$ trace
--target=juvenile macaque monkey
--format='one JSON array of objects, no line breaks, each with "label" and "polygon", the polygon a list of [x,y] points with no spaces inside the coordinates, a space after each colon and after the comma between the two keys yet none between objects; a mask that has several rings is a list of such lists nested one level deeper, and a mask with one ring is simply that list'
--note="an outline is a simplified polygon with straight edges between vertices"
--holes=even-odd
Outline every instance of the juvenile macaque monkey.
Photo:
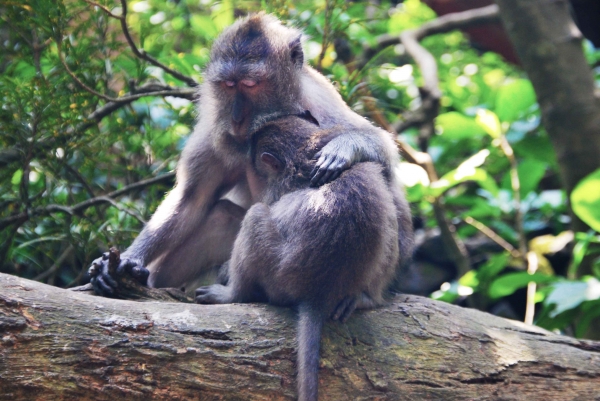
[{"label": "juvenile macaque monkey", "polygon": [[322,130],[314,124],[297,117],[286,117],[278,121],[270,123],[253,136],[251,155],[257,175],[263,177],[266,183],[263,201],[252,206],[246,214],[235,242],[229,266],[229,279],[226,286],[217,284],[196,290],[196,301],[200,303],[222,303],[263,301],[282,306],[297,306],[299,310],[298,349],[298,391],[300,401],[317,400],[317,377],[321,329],[324,319],[329,317],[344,319],[350,311],[348,306],[358,300],[358,307],[372,306],[382,303],[384,292],[393,278],[399,258],[397,210],[381,165],[373,162],[358,163],[346,170],[335,180],[318,188],[310,187],[311,172],[316,163],[311,158],[315,151],[338,134],[333,130]]},{"label": "juvenile macaque monkey", "polygon": [[[213,270],[229,259],[235,237],[239,230],[241,221],[249,207],[257,201],[263,181],[248,179],[248,152],[250,136],[270,120],[287,115],[302,115],[314,120],[324,129],[337,130],[338,134],[315,155],[317,161],[310,175],[311,186],[319,186],[336,179],[342,172],[358,162],[371,161],[378,163],[391,187],[397,187],[395,171],[398,156],[396,146],[388,133],[372,125],[349,108],[328,80],[305,63],[298,30],[283,26],[273,15],[257,14],[237,21],[215,41],[199,92],[199,112],[197,124],[183,151],[177,167],[177,183],[130,247],[122,254],[117,273],[137,271],[144,282],[144,269],[149,271],[147,284],[153,287],[184,287],[191,289],[207,279]],[[112,294],[116,283],[110,276],[106,261],[99,257],[93,263],[95,274],[91,281],[97,293]],[[399,213],[401,231],[400,245],[403,255],[409,255],[412,242],[409,214]],[[398,210],[403,210],[405,202],[399,188],[394,188],[394,200]]]}]

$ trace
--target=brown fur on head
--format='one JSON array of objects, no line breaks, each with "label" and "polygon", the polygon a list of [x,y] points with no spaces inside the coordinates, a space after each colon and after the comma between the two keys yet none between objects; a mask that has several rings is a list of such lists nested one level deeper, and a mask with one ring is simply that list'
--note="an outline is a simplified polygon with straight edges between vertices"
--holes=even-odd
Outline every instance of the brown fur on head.
[{"label": "brown fur on head", "polygon": [[249,134],[262,126],[265,122],[274,117],[302,112],[299,102],[300,96],[300,82],[299,73],[305,64],[300,40],[302,34],[298,30],[284,26],[274,17],[263,13],[259,13],[240,20],[225,30],[213,44],[210,61],[205,74],[206,84],[211,86],[212,91],[220,104],[216,111],[218,115],[216,119],[222,124],[225,131],[230,133],[240,142],[248,139]]},{"label": "brown fur on head", "polygon": [[312,121],[294,117],[288,117],[275,121],[271,121],[264,125],[262,129],[254,134],[251,143],[251,159],[256,172],[266,179],[268,190],[263,201],[268,204],[276,201],[283,195],[298,189],[308,187],[310,183],[310,174],[314,167],[316,162],[313,158],[314,154],[336,134],[334,131],[322,129]]}]

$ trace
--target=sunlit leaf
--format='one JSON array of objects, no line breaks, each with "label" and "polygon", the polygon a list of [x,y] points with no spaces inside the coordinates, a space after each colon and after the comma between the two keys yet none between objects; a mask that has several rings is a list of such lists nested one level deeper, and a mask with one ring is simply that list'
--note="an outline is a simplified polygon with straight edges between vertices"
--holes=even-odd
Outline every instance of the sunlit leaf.
[{"label": "sunlit leaf", "polygon": [[580,181],[571,194],[571,202],[573,211],[579,218],[596,231],[600,231],[600,168]]},{"label": "sunlit leaf", "polygon": [[529,80],[521,79],[506,84],[500,87],[497,94],[495,111],[500,121],[507,122],[511,122],[516,120],[527,112],[536,102],[536,97],[535,92],[531,83]]},{"label": "sunlit leaf", "polygon": [[494,299],[510,295],[520,288],[526,287],[529,282],[532,282],[540,284],[545,283],[550,283],[558,280],[558,277],[546,275],[540,273],[530,274],[526,272],[517,272],[504,275],[494,281],[489,288],[489,296]]},{"label": "sunlit leaf", "polygon": [[500,122],[497,115],[493,112],[489,110],[485,109],[480,109],[477,111],[476,122],[493,138],[499,138],[502,134],[502,128]]},{"label": "sunlit leaf", "polygon": [[439,115],[435,120],[438,131],[447,139],[461,139],[485,135],[485,130],[478,124],[477,124],[473,118],[468,117],[461,113],[455,112],[447,112]]},{"label": "sunlit leaf", "polygon": [[580,305],[582,302],[590,300],[595,300],[600,298],[600,283],[596,278],[591,278],[586,281],[563,281],[552,284],[552,290],[545,300],[544,303],[548,305],[555,305],[553,310],[550,312],[550,316],[553,317],[567,310],[572,309]]}]

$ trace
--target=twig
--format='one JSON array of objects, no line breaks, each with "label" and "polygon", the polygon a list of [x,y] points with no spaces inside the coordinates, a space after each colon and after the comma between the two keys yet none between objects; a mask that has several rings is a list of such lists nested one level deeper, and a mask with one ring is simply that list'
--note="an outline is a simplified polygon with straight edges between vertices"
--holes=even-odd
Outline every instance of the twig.
[{"label": "twig", "polygon": [[518,164],[514,155],[514,151],[503,133],[500,137],[500,146],[503,152],[509,161],[510,165],[510,170],[511,186],[513,194],[513,207],[515,210],[515,224],[518,235],[519,251],[521,255],[521,259],[525,262],[525,257],[527,254],[527,242],[523,226],[524,218],[521,208],[520,181],[518,174]]},{"label": "twig", "polygon": [[316,70],[321,71],[322,69],[322,62],[325,56],[326,51],[329,44],[330,26],[331,16],[333,9],[333,0],[325,0],[325,11],[323,33],[323,37],[321,49],[317,63]]},{"label": "twig", "polygon": [[469,216],[467,216],[464,220],[466,223],[472,226],[511,254],[514,258],[521,258],[522,256],[518,250],[513,247],[510,243],[505,240],[488,227],[479,221]]},{"label": "twig", "polygon": [[[116,101],[107,103],[87,116],[86,121],[71,129],[65,133],[69,136],[80,133],[98,123],[106,116],[138,99],[149,96],[159,96],[163,97],[170,96],[194,100],[196,96],[196,89],[175,87],[154,83],[150,83],[137,88],[133,94],[128,94],[122,97],[115,99]],[[23,151],[16,147],[0,151],[0,168],[20,159]],[[57,137],[52,137],[41,146],[39,142],[36,143],[37,149],[46,150],[51,148],[56,144]]]},{"label": "twig", "polygon": [[44,280],[56,272],[57,272],[64,260],[74,251],[74,247],[71,243],[65,250],[54,263],[51,267],[44,272],[33,278],[32,280],[37,281],[42,281]]},{"label": "twig", "polygon": [[[526,308],[524,322],[527,324],[533,324],[534,317],[535,311],[535,295],[537,286],[535,282],[529,282],[527,288],[527,293]],[[538,265],[538,258],[536,252],[527,252],[527,265],[528,263],[527,271],[529,274],[533,274],[537,271]]]},{"label": "twig", "polygon": [[127,8],[127,0],[121,0],[122,10],[121,16],[116,17],[120,22],[123,33],[131,49],[136,56],[147,61],[163,70],[174,77],[184,82],[191,87],[195,87],[199,85],[195,80],[190,77],[186,76],[181,73],[170,68],[149,55],[142,49],[138,49],[133,40],[129,31],[126,20],[128,10]]},{"label": "twig", "polygon": [[[403,32],[403,33],[412,32],[411,36],[413,36],[415,41],[419,41],[428,36],[441,33],[445,33],[457,29],[461,29],[476,25],[499,21],[499,9],[497,5],[491,5],[485,7],[454,13],[448,14],[433,20],[426,22],[417,29]],[[385,34],[375,38],[376,46],[365,45],[363,48],[363,55],[358,67],[361,68],[369,62],[374,56],[387,47],[398,44],[404,43],[399,35],[393,35]]]},{"label": "twig", "polygon": [[[52,204],[14,215],[8,217],[0,220],[0,229],[16,223],[21,223],[35,216],[47,215],[58,212],[72,215],[76,215],[81,213],[88,208],[103,203],[108,203],[114,206],[113,199],[130,191],[148,186],[155,183],[171,179],[176,175],[172,172],[163,175],[135,183],[118,190],[105,195],[92,198],[74,205],[70,207],[61,205]],[[132,212],[134,217],[140,219],[140,216],[135,216],[136,212]],[[122,210],[128,212],[132,211]]]},{"label": "twig", "polygon": [[104,100],[111,102],[117,102],[119,98],[114,98],[103,94],[88,86],[75,75],[69,67],[65,59],[62,49],[62,38],[57,39],[57,50],[61,64],[62,64],[66,71],[71,77],[81,88],[90,93]]},{"label": "twig", "polygon": [[110,203],[110,204],[117,209],[126,213],[137,219],[137,220],[143,224],[147,224],[144,218],[136,212],[132,210],[120,205],[113,199],[108,197],[104,197],[105,202]]},{"label": "twig", "polygon": [[[409,128],[426,124],[431,121],[433,117],[437,116],[441,94],[438,76],[436,59],[418,42],[428,36],[446,32],[457,29],[499,20],[498,8],[495,4],[485,7],[446,15],[425,23],[417,29],[405,31],[400,35],[383,35],[377,38],[375,47],[365,46],[363,56],[359,64],[359,68],[363,67],[380,51],[389,46],[402,43],[408,53],[415,61],[419,67],[423,76],[424,84],[420,89],[422,102],[421,107],[416,111],[410,113],[404,118],[395,123],[394,127],[397,132],[402,132]],[[429,138],[425,137],[433,130],[429,129],[422,134],[420,140],[426,143]],[[427,148],[423,144],[420,148]]]}]

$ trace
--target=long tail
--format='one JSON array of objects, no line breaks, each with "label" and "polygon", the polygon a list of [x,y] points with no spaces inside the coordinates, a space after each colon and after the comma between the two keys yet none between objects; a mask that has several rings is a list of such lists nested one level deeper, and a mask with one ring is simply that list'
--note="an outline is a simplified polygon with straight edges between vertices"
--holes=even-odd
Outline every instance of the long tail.
[{"label": "long tail", "polygon": [[317,401],[318,397],[318,377],[319,357],[321,334],[323,323],[323,315],[318,309],[307,304],[300,304],[299,309],[298,340],[297,362],[298,368],[298,387],[299,401]]}]

